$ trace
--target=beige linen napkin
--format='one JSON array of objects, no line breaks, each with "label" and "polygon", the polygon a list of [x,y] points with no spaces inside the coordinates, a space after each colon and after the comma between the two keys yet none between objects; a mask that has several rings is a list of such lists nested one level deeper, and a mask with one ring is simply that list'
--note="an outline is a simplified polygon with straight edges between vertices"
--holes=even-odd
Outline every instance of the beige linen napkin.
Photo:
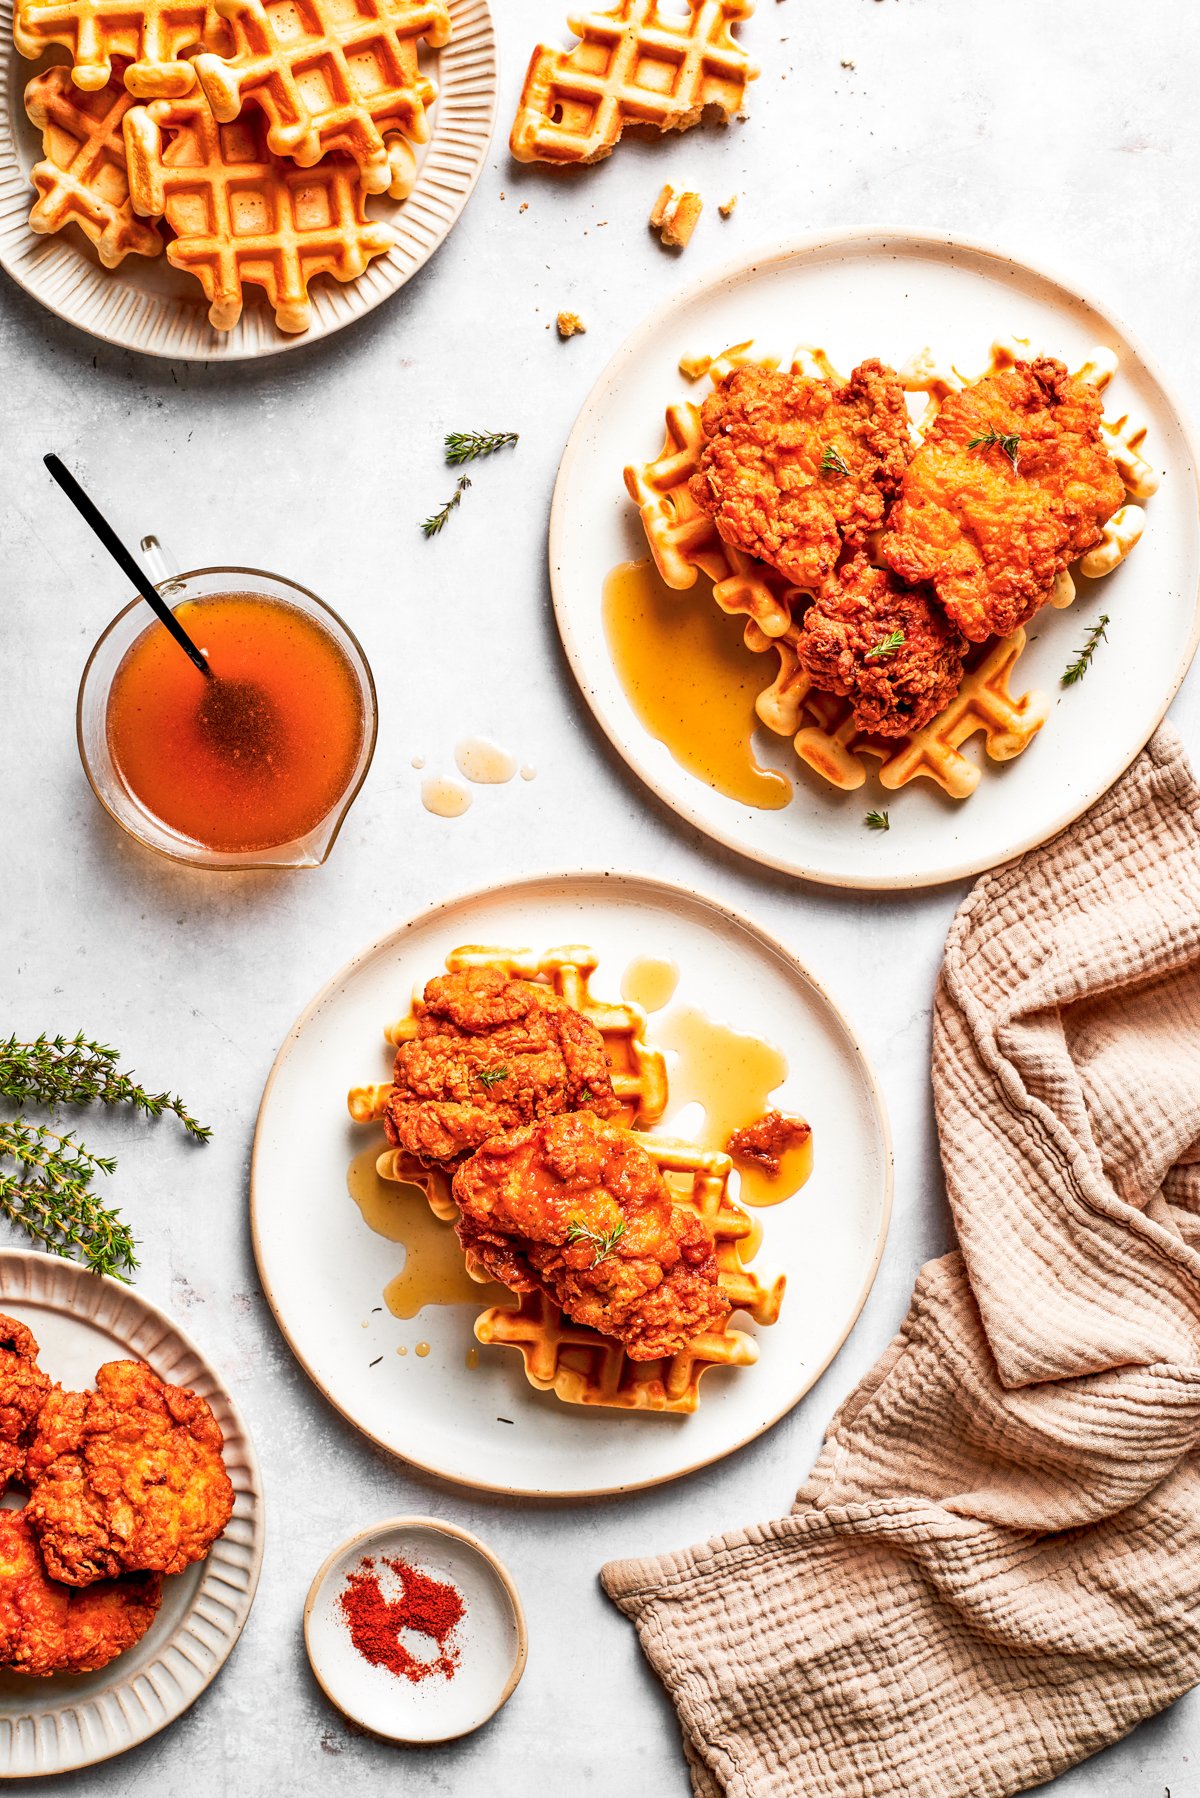
[{"label": "beige linen napkin", "polygon": [[1200,796],[1175,733],[1165,726],[1111,794],[1052,844],[979,881],[952,924],[935,1007],[933,1081],[946,1182],[962,1249],[922,1269],[901,1334],[833,1419],[817,1465],[788,1517],[661,1558],[608,1564],[601,1575],[607,1592],[636,1623],[645,1653],[677,1706],[698,1797],[989,1798],[1037,1785],[1126,1732],[1200,1681]]}]

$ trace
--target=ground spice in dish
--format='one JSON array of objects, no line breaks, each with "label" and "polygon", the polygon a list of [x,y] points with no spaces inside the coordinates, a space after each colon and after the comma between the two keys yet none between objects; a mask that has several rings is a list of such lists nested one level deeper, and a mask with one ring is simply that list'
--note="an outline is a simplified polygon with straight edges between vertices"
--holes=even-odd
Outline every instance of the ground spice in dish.
[{"label": "ground spice in dish", "polygon": [[[435,1580],[400,1558],[380,1557],[379,1565],[389,1570],[401,1583],[401,1597],[389,1598],[381,1587],[376,1560],[366,1556],[348,1576],[338,1603],[356,1649],[370,1665],[381,1667],[416,1684],[434,1675],[452,1679],[459,1663],[459,1651],[452,1634],[465,1615],[465,1602],[455,1585]],[[413,1654],[400,1637],[406,1631],[426,1638],[437,1645],[437,1657],[425,1660]]]}]

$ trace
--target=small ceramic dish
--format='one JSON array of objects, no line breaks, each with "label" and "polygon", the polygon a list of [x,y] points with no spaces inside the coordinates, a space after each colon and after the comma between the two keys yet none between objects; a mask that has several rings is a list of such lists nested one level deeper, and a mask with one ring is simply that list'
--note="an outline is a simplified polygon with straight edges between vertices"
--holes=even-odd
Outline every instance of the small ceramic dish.
[{"label": "small ceramic dish", "polygon": [[[438,1743],[476,1731],[506,1703],[523,1675],[527,1654],[526,1624],[518,1593],[509,1573],[485,1545],[467,1532],[430,1518],[400,1517],[371,1527],[346,1540],[327,1557],[312,1582],[304,1608],[304,1639],[313,1673],[326,1696],[350,1719],[381,1738],[402,1743]],[[385,1598],[398,1598],[403,1592],[403,1576],[395,1571],[395,1562],[456,1588],[465,1612],[444,1645],[453,1666],[450,1673],[435,1672],[415,1680],[369,1662],[356,1647],[341,1602],[356,1571],[375,1576]],[[434,1639],[404,1629],[398,1639],[418,1662],[436,1662],[440,1650]]]}]

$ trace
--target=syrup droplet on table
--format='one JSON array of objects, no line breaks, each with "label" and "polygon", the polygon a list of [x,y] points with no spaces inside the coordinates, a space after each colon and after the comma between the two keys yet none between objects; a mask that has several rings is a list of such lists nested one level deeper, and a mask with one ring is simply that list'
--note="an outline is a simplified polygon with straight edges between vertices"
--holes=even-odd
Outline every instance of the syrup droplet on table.
[{"label": "syrup droplet on table", "polygon": [[420,1341],[416,1346],[416,1353],[418,1357],[423,1358],[427,1357],[430,1353],[430,1344],[425,1341]]},{"label": "syrup droplet on table", "polygon": [[774,655],[750,652],[743,642],[744,619],[726,614],[700,588],[679,592],[668,589],[651,562],[634,562],[615,567],[604,582],[602,619],[613,665],[633,709],[649,733],[665,745],[677,763],[724,796],[760,809],[780,809],[791,802],[792,784],[781,772],[760,766],[753,752],[752,737],[756,724],[755,699],[773,680],[777,664]]},{"label": "syrup droplet on table", "polygon": [[432,776],[424,780],[421,787],[421,800],[426,810],[440,817],[455,818],[464,814],[472,804],[472,796],[467,788],[453,778]]},{"label": "syrup droplet on table", "polygon": [[524,764],[520,770],[520,778],[524,781],[529,782],[536,778],[537,770],[532,764]]},{"label": "syrup droplet on table", "polygon": [[622,997],[651,1014],[662,1009],[669,1003],[677,988],[680,970],[672,960],[647,956],[637,958],[628,965],[622,977],[621,989]]},{"label": "syrup droplet on table", "polygon": [[512,780],[517,771],[517,758],[488,739],[470,736],[459,741],[454,750],[455,761],[460,773],[474,784],[492,785],[505,784]]}]

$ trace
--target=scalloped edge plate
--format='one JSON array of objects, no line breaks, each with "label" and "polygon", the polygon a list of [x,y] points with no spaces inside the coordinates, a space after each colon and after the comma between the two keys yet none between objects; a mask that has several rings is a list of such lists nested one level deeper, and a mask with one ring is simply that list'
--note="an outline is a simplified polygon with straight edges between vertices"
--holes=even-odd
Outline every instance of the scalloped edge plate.
[{"label": "scalloped edge plate", "polygon": [[13,0],[0,0],[0,265],[28,293],[60,318],[101,340],[146,354],[184,361],[221,362],[269,356],[313,343],[362,317],[404,285],[425,264],[453,229],[473,191],[490,148],[497,104],[498,58],[489,0],[448,0],[455,33],[449,44],[435,54],[438,98],[432,112],[432,136],[422,151],[417,187],[405,202],[390,202],[385,195],[370,204],[371,216],[395,226],[400,240],[387,254],[374,258],[360,278],[346,284],[322,277],[311,288],[313,319],[308,331],[291,337],[278,331],[264,296],[251,288],[243,318],[231,333],[217,333],[207,323],[207,305],[197,281],[165,264],[129,255],[116,271],[104,270],[86,239],[74,227],[48,237],[34,234],[26,223],[34,197],[29,178],[36,136],[19,111],[25,81],[46,64],[19,59],[12,41]]},{"label": "scalloped edge plate", "polygon": [[209,1402],[225,1436],[224,1457],[236,1493],[233,1519],[204,1562],[165,1582],[163,1607],[143,1641],[95,1674],[34,1680],[0,1671],[0,1777],[50,1776],[97,1764],[141,1744],[181,1716],[207,1688],[230,1655],[249,1616],[261,1568],[265,1526],[261,1477],[249,1432],[216,1372],[175,1323],[134,1289],[38,1251],[1,1250],[0,1255],[0,1308],[30,1325],[42,1348],[42,1364],[51,1378],[72,1377],[63,1356],[89,1361],[97,1335],[110,1339],[111,1351],[97,1353],[96,1364],[125,1354],[145,1361],[161,1379],[194,1389]]}]

